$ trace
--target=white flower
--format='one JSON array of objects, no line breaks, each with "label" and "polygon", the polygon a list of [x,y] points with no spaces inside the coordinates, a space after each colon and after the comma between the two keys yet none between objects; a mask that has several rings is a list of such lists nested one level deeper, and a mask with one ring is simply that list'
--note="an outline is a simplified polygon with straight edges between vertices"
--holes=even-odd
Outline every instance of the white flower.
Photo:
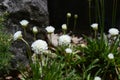
[{"label": "white flower", "polygon": [[97,23],[94,23],[90,26],[94,29],[92,30],[98,30],[98,24]]},{"label": "white flower", "polygon": [[67,30],[67,25],[65,24],[63,24],[62,27],[63,30]]},{"label": "white flower", "polygon": [[18,39],[21,39],[22,37],[22,32],[21,31],[17,31],[14,35],[13,38],[14,36],[14,41]]},{"label": "white flower", "polygon": [[48,33],[53,33],[55,29],[53,26],[48,26],[45,28]]},{"label": "white flower", "polygon": [[71,37],[68,35],[63,35],[59,37],[59,45],[66,45],[70,43],[71,41]]},{"label": "white flower", "polygon": [[110,28],[108,32],[109,32],[110,35],[114,36],[119,34],[119,30],[115,28]]},{"label": "white flower", "polygon": [[33,51],[37,54],[41,54],[41,52],[43,52],[48,49],[48,43],[47,45],[46,41],[42,40],[35,40],[37,41],[33,42],[31,46]]},{"label": "white flower", "polygon": [[97,76],[93,79],[96,80],[100,80],[102,79],[98,76]]},{"label": "white flower", "polygon": [[113,53],[109,53],[108,56],[109,59],[114,59],[114,57]]},{"label": "white flower", "polygon": [[30,23],[26,20],[22,20],[21,22],[20,20],[20,24],[25,27]]},{"label": "white flower", "polygon": [[33,33],[36,33],[34,34],[38,33],[38,30],[36,26],[34,26],[33,29]]},{"label": "white flower", "polygon": [[72,53],[72,49],[68,48],[66,48],[65,51],[67,53]]},{"label": "white flower", "polygon": [[67,13],[67,17],[71,17],[71,13]]}]

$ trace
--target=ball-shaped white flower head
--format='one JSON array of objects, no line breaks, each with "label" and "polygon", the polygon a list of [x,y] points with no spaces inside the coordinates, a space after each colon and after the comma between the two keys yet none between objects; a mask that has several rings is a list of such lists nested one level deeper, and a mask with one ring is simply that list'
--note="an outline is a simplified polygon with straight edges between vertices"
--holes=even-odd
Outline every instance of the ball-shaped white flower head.
[{"label": "ball-shaped white flower head", "polygon": [[62,27],[63,30],[67,30],[67,25],[65,24],[63,24]]},{"label": "ball-shaped white flower head", "polygon": [[61,45],[66,45],[70,44],[71,40],[71,37],[68,35],[61,35],[58,40],[60,46]]},{"label": "ball-shaped white flower head", "polygon": [[33,32],[34,34],[38,33],[38,30],[36,26],[33,27]]},{"label": "ball-shaped white flower head", "polygon": [[70,48],[66,48],[65,51],[67,53],[72,53],[72,49]]},{"label": "ball-shaped white flower head", "polygon": [[96,80],[100,80],[102,79],[98,76],[97,76],[93,79]]},{"label": "ball-shaped white flower head", "polygon": [[70,18],[71,17],[71,13],[67,13],[67,17]]},{"label": "ball-shaped white flower head", "polygon": [[24,27],[28,27],[26,26],[30,23],[26,20],[22,20],[21,22],[20,20],[20,24]]},{"label": "ball-shaped white flower head", "polygon": [[48,43],[47,45],[46,41],[42,40],[35,40],[37,41],[33,42],[31,46],[33,51],[37,54],[41,54],[48,49]]},{"label": "ball-shaped white flower head", "polygon": [[114,59],[114,57],[113,53],[109,53],[108,56],[109,59]]},{"label": "ball-shaped white flower head", "polygon": [[94,29],[92,30],[98,30],[98,24],[97,23],[94,23],[90,26]]},{"label": "ball-shaped white flower head", "polygon": [[110,35],[114,36],[119,34],[119,30],[115,28],[110,28],[108,32],[109,32]]},{"label": "ball-shaped white flower head", "polygon": [[22,37],[22,32],[20,31],[18,31],[14,34],[13,39],[14,37],[14,41],[18,39],[21,39]]},{"label": "ball-shaped white flower head", "polygon": [[55,29],[53,26],[48,26],[45,28],[48,33],[53,33]]}]

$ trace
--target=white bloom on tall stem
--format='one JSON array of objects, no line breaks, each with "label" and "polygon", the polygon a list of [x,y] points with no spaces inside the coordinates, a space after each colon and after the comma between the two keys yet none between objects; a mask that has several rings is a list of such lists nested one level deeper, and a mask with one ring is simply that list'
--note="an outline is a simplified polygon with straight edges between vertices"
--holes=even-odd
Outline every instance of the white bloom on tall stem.
[{"label": "white bloom on tall stem", "polygon": [[67,53],[72,53],[72,49],[70,48],[66,48],[65,51]]},{"label": "white bloom on tall stem", "polygon": [[30,23],[26,20],[22,20],[21,22],[20,20],[20,24],[24,27],[28,27],[26,26]]},{"label": "white bloom on tall stem", "polygon": [[109,59],[114,59],[114,57],[113,53],[109,53],[108,56]]},{"label": "white bloom on tall stem", "polygon": [[21,39],[22,37],[22,32],[21,31],[17,31],[14,35],[13,38],[14,36],[14,41],[18,39]]},{"label": "white bloom on tall stem", "polygon": [[36,26],[33,27],[33,32],[34,34],[38,33],[38,30]]},{"label": "white bloom on tall stem", "polygon": [[37,41],[33,42],[31,46],[33,51],[37,54],[42,54],[42,52],[46,51],[48,48],[48,43],[47,45],[46,41],[42,40],[35,40]]},{"label": "white bloom on tall stem", "polygon": [[93,79],[96,80],[100,80],[102,79],[98,76],[97,76]]},{"label": "white bloom on tall stem", "polygon": [[109,32],[110,35],[114,36],[119,34],[119,30],[115,28],[110,28],[108,32]]},{"label": "white bloom on tall stem", "polygon": [[94,23],[90,26],[94,29],[92,30],[98,30],[98,24],[97,23]]},{"label": "white bloom on tall stem", "polygon": [[71,37],[68,35],[61,35],[58,40],[60,46],[61,45],[67,45],[71,43]]},{"label": "white bloom on tall stem", "polygon": [[63,24],[62,27],[63,30],[67,30],[67,25],[65,24]]},{"label": "white bloom on tall stem", "polygon": [[53,26],[48,26],[45,28],[48,33],[53,33],[55,29]]}]

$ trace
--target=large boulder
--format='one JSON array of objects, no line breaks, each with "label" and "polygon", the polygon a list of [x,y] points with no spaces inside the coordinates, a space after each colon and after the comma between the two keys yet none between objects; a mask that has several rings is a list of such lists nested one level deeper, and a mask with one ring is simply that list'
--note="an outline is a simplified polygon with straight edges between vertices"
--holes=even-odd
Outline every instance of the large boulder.
[{"label": "large boulder", "polygon": [[20,26],[19,21],[23,19],[25,19],[29,21],[31,25],[40,26],[40,27],[48,25],[49,21],[48,15],[47,0],[0,0],[0,12],[4,11],[2,12],[7,11],[9,13],[9,17],[7,23],[8,25],[7,26],[11,28],[13,32],[13,28],[10,27],[14,27],[16,32],[16,27]]},{"label": "large boulder", "polygon": [[[49,20],[48,15],[49,17],[47,5],[47,0],[0,0],[0,14],[1,16],[4,12],[8,12],[8,16],[6,22],[5,20],[5,25],[7,29],[5,29],[9,32],[13,34],[17,31],[19,30],[23,30],[19,22],[24,19],[28,20],[29,21],[29,25],[27,26],[29,26],[27,30],[27,34],[26,39],[29,43],[31,46],[31,44],[34,40],[32,39],[33,35],[32,32],[32,28],[33,26],[37,26],[39,28],[39,32],[41,32],[44,34],[37,35],[37,38],[43,38],[44,40],[45,36],[45,32],[43,27],[45,27],[49,24]],[[26,55],[27,57],[26,50],[26,45],[21,41],[14,41],[12,45],[10,51],[11,49],[11,51],[15,56],[12,62],[15,68],[16,66],[17,68],[16,62],[26,63],[25,64],[25,65],[29,62],[25,59],[27,59]]]}]

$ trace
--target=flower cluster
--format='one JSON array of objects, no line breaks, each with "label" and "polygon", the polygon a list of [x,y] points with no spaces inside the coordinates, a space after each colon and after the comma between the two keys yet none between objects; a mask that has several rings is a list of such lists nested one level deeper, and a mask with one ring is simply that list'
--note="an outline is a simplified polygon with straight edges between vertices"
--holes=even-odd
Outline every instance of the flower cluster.
[{"label": "flower cluster", "polygon": [[68,35],[62,35],[60,36],[58,42],[59,40],[59,45],[67,45],[71,43],[71,37]]},{"label": "flower cluster", "polygon": [[37,54],[43,54],[41,53],[48,49],[48,43],[47,45],[46,41],[42,40],[35,40],[37,41],[33,42],[31,46],[33,51]]},{"label": "flower cluster", "polygon": [[25,27],[30,23],[26,20],[22,20],[21,22],[20,20],[20,24]]},{"label": "flower cluster", "polygon": [[109,53],[108,56],[109,59],[114,59],[114,57],[113,53]]},{"label": "flower cluster", "polygon": [[100,80],[102,79],[98,76],[97,76],[93,79],[96,80]]},{"label": "flower cluster", "polygon": [[65,51],[67,53],[72,53],[72,49],[70,48],[66,48]]},{"label": "flower cluster", "polygon": [[115,28],[110,28],[108,32],[109,32],[110,35],[114,36],[119,34],[119,30]]},{"label": "flower cluster", "polygon": [[48,33],[53,33],[55,29],[53,26],[48,26],[45,28]]}]

